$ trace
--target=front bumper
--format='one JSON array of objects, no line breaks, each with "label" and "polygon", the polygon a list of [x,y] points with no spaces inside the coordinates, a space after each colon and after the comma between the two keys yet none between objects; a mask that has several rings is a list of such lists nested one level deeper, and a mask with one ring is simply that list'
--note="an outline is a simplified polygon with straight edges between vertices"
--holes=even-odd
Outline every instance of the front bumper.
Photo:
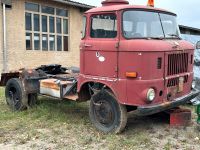
[{"label": "front bumper", "polygon": [[129,115],[131,115],[146,116],[158,113],[172,108],[178,107],[178,106],[186,104],[188,102],[193,99],[200,94],[200,91],[196,90],[193,90],[191,93],[185,96],[181,97],[178,98],[173,101],[163,103],[158,105],[148,106],[142,107],[142,106],[137,108],[135,111],[129,113]]}]

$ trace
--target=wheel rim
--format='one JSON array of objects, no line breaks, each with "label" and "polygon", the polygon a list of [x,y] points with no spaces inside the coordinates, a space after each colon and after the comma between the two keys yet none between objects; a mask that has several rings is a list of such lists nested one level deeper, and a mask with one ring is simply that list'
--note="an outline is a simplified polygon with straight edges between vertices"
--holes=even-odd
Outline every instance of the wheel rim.
[{"label": "wheel rim", "polygon": [[98,102],[94,104],[94,114],[96,119],[100,125],[107,127],[109,127],[113,125],[115,118],[114,110],[113,109],[111,105],[108,101],[102,100],[98,101]]},{"label": "wheel rim", "polygon": [[9,92],[8,96],[9,104],[10,104],[14,107],[16,107],[20,106],[20,96],[18,92],[15,87],[11,87],[10,86],[9,90],[8,94]]}]

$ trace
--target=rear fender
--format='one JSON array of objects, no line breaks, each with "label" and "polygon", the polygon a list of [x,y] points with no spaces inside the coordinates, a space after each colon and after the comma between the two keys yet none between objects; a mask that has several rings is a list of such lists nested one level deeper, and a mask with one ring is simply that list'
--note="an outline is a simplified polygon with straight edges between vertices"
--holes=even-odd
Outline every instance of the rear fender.
[{"label": "rear fender", "polygon": [[37,71],[33,70],[28,70],[22,69],[18,72],[13,72],[5,73],[1,74],[1,77],[0,86],[6,86],[6,85],[8,81],[9,80],[13,78],[19,78],[22,83],[23,86],[27,94],[34,93],[38,93],[39,91],[39,75]]},{"label": "rear fender", "polygon": [[8,73],[2,73],[1,76],[0,86],[6,86],[6,85],[8,81],[9,80],[13,78],[19,78],[20,74],[19,72],[12,72]]}]

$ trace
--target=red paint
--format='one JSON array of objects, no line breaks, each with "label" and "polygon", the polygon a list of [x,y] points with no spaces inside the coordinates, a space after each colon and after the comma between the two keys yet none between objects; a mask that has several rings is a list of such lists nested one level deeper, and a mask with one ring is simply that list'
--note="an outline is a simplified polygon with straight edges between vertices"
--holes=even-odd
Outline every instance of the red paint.
[{"label": "red paint", "polygon": [[176,108],[178,109],[171,110],[168,112],[170,116],[170,126],[174,127],[183,126],[188,126],[191,122],[191,110],[187,109],[186,109]]},{"label": "red paint", "polygon": [[108,6],[119,5],[125,5],[130,3],[126,0],[104,0],[106,1],[102,1],[102,5],[104,6]]},{"label": "red paint", "polygon": [[[91,9],[85,13],[87,20],[86,36],[82,40],[80,46],[81,51],[80,56],[80,65],[81,67],[78,85],[78,92],[80,92],[82,86],[89,82],[96,82],[105,84],[113,91],[120,103],[135,106],[144,106],[160,104],[167,101],[167,94],[172,93],[170,101],[175,99],[175,98],[189,94],[191,90],[191,85],[193,77],[193,64],[190,63],[190,58],[194,52],[194,46],[183,40],[156,40],[136,39],[128,40],[123,37],[121,29],[121,23],[123,10],[130,9],[140,9],[148,11],[160,11],[168,13],[172,13],[164,10],[151,7],[139,6],[118,3],[114,5],[112,0],[108,3],[103,3],[103,7]],[[101,38],[90,38],[90,31],[91,25],[90,17],[95,14],[109,14],[116,14],[118,20],[117,25],[118,34],[116,38],[111,39]],[[168,69],[168,55],[171,54],[182,53],[188,53],[188,68],[187,72],[169,76],[166,73]],[[183,91],[176,93],[174,87],[166,87],[170,79],[173,79],[180,75],[183,76],[187,76],[187,82],[183,86]],[[148,88],[154,88],[156,91],[156,99],[151,103],[147,103],[146,96]],[[126,78],[126,72],[137,72],[137,78]],[[157,69],[157,62],[158,58],[162,58],[162,62],[161,69]],[[106,59],[101,63],[96,55],[102,56]],[[179,45],[177,46],[174,44],[176,41]]]},{"label": "red paint", "polygon": [[142,9],[156,11],[160,11],[164,12],[173,13],[164,9],[161,9],[152,7],[148,7],[141,5],[113,5],[115,6],[111,5],[109,6],[99,7],[91,9],[85,13],[87,14],[91,13],[106,12],[112,12],[119,11],[127,9]]}]

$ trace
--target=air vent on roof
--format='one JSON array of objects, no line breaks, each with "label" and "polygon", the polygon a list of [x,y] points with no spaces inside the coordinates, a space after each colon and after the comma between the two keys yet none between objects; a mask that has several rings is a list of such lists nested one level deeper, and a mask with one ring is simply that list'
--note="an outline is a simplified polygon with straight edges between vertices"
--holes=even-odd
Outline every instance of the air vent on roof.
[{"label": "air vent on roof", "polygon": [[103,1],[102,2],[103,7],[104,6],[117,5],[125,5],[130,3],[126,0],[105,0]]}]

